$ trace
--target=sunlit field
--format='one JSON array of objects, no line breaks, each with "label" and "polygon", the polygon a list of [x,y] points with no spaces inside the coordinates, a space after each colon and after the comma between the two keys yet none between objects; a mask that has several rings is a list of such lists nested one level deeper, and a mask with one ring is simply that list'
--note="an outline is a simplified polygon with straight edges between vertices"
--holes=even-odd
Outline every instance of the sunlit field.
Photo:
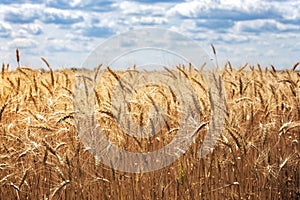
[{"label": "sunlit field", "polygon": [[[76,69],[52,70],[51,66],[44,60],[48,67],[43,70],[34,70],[29,67],[18,66],[16,70],[10,70],[9,65],[3,64],[0,76],[0,199],[296,199],[300,198],[300,159],[299,150],[300,128],[300,73],[297,69],[299,63],[284,71],[277,71],[274,66],[263,68],[259,66],[248,66],[232,67],[229,62],[222,68],[220,74],[226,97],[226,115],[223,129],[212,153],[200,159],[198,153],[208,129],[211,110],[208,87],[203,80],[201,72],[189,66],[180,66],[173,70],[158,73],[175,73],[189,80],[196,96],[197,112],[202,113],[198,123],[204,124],[199,131],[199,135],[185,154],[172,164],[160,170],[144,173],[128,173],[117,171],[97,161],[79,139],[73,100]],[[147,114],[153,105],[159,105],[166,110],[167,115],[163,129],[150,139],[140,139],[126,135],[118,126],[110,104],[114,87],[125,72],[116,71],[102,67],[86,73],[103,78],[97,84],[94,101],[97,123],[112,143],[126,150],[136,152],[148,152],[161,148],[170,142],[177,132],[181,114],[176,96],[172,90],[157,85],[137,90],[130,103],[131,118],[141,125],[148,124]]]}]

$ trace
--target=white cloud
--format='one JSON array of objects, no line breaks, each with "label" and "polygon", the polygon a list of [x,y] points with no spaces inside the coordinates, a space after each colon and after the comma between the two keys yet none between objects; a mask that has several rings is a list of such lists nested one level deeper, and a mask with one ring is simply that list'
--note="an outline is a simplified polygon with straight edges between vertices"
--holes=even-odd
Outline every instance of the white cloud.
[{"label": "white cloud", "polygon": [[38,43],[38,42],[32,39],[26,38],[16,38],[12,40],[13,41],[8,42],[8,46],[11,48],[15,49],[16,48],[22,48],[24,49],[33,48],[37,47]]},{"label": "white cloud", "polygon": [[299,23],[300,18],[300,14],[299,9],[300,11],[300,5],[299,1],[289,0],[285,1],[275,2],[272,2],[271,6],[272,10],[276,11],[277,12],[281,15],[283,19],[290,20],[298,20],[298,25],[300,22]]},{"label": "white cloud", "polygon": [[271,19],[260,19],[258,20],[253,20],[236,22],[234,29],[240,32],[251,32],[255,33],[260,32],[273,32],[292,31],[300,31],[300,27],[296,25],[288,24],[284,24],[275,20]]},{"label": "white cloud", "polygon": [[226,43],[226,45],[229,43],[236,43],[234,44],[238,43],[242,43],[249,42],[250,40],[254,41],[252,40],[256,37],[255,36],[247,35],[241,35],[233,32],[233,33],[224,34],[224,35],[221,34],[217,39],[221,41]]},{"label": "white cloud", "polygon": [[129,15],[139,15],[143,16],[156,15],[163,15],[166,11],[166,7],[163,7],[158,5],[144,4],[140,4],[136,2],[128,1],[119,1],[115,3],[112,6],[120,10],[122,14]]},{"label": "white cloud", "polygon": [[44,2],[44,0],[13,0],[15,1],[7,0],[1,0],[0,4],[23,4],[27,3],[34,4],[40,4]]},{"label": "white cloud", "polygon": [[30,23],[32,24],[26,24],[21,26],[20,29],[20,30],[24,32],[23,34],[24,36],[25,37],[29,35],[38,35],[42,34],[43,30],[43,27],[39,24],[35,23],[35,24]]},{"label": "white cloud", "polygon": [[165,24],[169,21],[166,18],[162,17],[158,17],[144,16],[138,17],[135,16],[131,17],[128,21],[134,24],[151,25],[160,25]]},{"label": "white cloud", "polygon": [[22,4],[20,5],[14,4],[9,6],[4,6],[1,8],[1,12],[2,10],[4,16],[3,17],[6,22],[14,24],[22,24],[31,23],[38,19],[41,14],[43,7],[42,5],[28,4]]},{"label": "white cloud", "polygon": [[10,36],[12,30],[12,26],[9,24],[5,22],[1,22],[0,20],[0,37],[6,37]]},{"label": "white cloud", "polygon": [[210,19],[230,19],[238,21],[242,20],[259,19],[270,19],[274,18],[279,19],[299,19],[299,13],[300,3],[296,1],[286,1],[274,2],[263,0],[241,1],[243,0],[218,0],[210,1],[206,0],[202,1],[193,0],[188,2],[180,3],[168,10],[167,15],[171,17],[195,18]]},{"label": "white cloud", "polygon": [[174,16],[178,15],[184,17],[192,18],[197,17],[199,11],[200,12],[204,12],[208,10],[209,8],[209,1],[205,0],[207,1],[196,1],[181,3],[176,5],[169,10],[167,12],[167,16],[173,17]]},{"label": "white cloud", "polygon": [[45,5],[46,3],[47,7],[64,8],[70,8],[70,4],[72,4],[72,2],[68,0],[45,0]]},{"label": "white cloud", "polygon": [[69,10],[62,10],[54,8],[46,8],[45,10],[44,8],[44,13],[42,17],[42,21],[45,23],[64,24],[72,24],[80,22],[82,22],[84,19],[80,12]]},{"label": "white cloud", "polygon": [[90,45],[86,44],[86,42],[85,41],[81,41],[78,37],[77,40],[67,40],[56,38],[54,38],[47,41],[47,45],[44,48],[52,53],[64,53],[68,52],[72,53],[77,52],[83,53],[81,52],[88,52],[92,49],[89,49]]},{"label": "white cloud", "polygon": [[75,7],[83,3],[84,2],[86,1],[78,0],[74,0],[70,2],[71,7]]}]

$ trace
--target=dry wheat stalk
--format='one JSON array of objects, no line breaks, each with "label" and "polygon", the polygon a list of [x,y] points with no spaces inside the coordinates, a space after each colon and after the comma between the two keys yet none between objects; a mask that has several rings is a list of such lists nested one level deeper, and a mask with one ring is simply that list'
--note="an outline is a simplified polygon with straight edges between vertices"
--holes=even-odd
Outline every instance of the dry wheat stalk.
[{"label": "dry wheat stalk", "polygon": [[294,65],[292,69],[292,71],[296,71],[296,69],[300,63],[300,62],[298,62],[295,64]]},{"label": "dry wheat stalk", "polygon": [[16,52],[16,58],[18,65],[19,68],[20,66],[20,57],[19,50],[17,47]]},{"label": "dry wheat stalk", "polygon": [[56,187],[56,188],[53,192],[51,196],[53,196],[51,198],[53,199],[58,192],[60,192],[61,189],[62,191],[62,187],[63,189],[66,185],[70,184],[70,180],[66,180],[62,182]]},{"label": "dry wheat stalk", "polygon": [[5,69],[5,65],[6,64],[2,63],[2,68],[1,75],[2,79],[4,79]]},{"label": "dry wheat stalk", "polygon": [[3,113],[5,109],[9,104],[9,102],[7,101],[1,106],[0,111],[0,123],[2,119]]},{"label": "dry wheat stalk", "polygon": [[54,87],[55,80],[53,71],[50,65],[46,59],[42,57],[41,58],[42,60],[46,65],[49,69],[50,70],[51,82],[52,87]]}]

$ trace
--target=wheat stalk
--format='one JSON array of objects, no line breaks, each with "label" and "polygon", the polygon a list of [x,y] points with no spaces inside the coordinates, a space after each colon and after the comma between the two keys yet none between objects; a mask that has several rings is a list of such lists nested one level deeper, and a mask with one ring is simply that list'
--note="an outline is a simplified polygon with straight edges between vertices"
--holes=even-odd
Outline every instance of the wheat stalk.
[{"label": "wheat stalk", "polygon": [[20,57],[19,50],[17,47],[16,52],[16,58],[18,65],[19,68],[20,66]]}]

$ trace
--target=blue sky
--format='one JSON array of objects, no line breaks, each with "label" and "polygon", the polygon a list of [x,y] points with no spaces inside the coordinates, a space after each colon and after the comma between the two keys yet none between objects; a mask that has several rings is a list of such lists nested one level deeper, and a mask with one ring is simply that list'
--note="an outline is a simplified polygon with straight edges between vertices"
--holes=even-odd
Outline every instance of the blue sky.
[{"label": "blue sky", "polygon": [[19,47],[21,54],[21,64],[36,68],[45,67],[40,57],[45,57],[54,68],[80,67],[93,49],[112,36],[130,30],[146,27],[156,27],[176,31],[194,40],[213,58],[213,54],[210,46],[212,42],[217,49],[218,63],[223,66],[228,60],[236,67],[248,63],[254,65],[259,63],[263,66],[274,65],[278,69],[289,68],[300,60],[300,0],[294,0],[283,1],[257,0],[246,1],[238,0],[203,0],[199,1],[191,0],[182,1],[160,0],[137,0],[127,1],[105,0],[98,1],[88,0],[13,0],[0,0],[0,61],[16,67],[15,49]]}]

